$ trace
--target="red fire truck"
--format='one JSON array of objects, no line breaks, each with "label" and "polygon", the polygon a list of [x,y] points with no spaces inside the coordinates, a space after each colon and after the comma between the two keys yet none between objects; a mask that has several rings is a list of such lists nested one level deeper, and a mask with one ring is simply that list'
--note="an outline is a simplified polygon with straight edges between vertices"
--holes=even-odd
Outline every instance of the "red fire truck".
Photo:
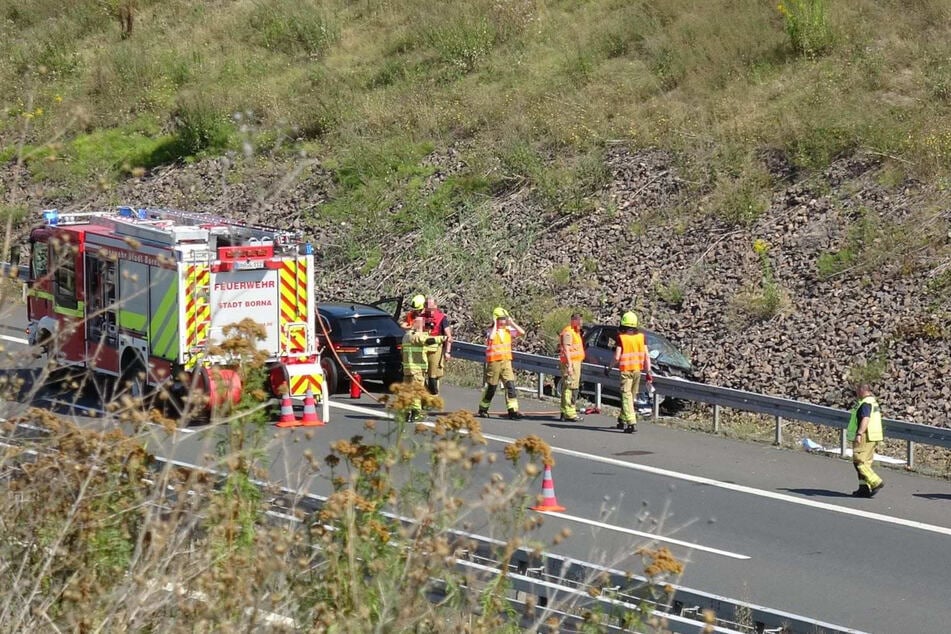
[{"label": "red fire truck", "polygon": [[32,229],[27,299],[29,341],[41,347],[58,365],[91,370],[96,378],[128,385],[132,396],[144,396],[162,389],[182,396],[196,387],[209,397],[211,407],[240,399],[242,387],[236,368],[237,360],[215,346],[224,339],[224,328],[248,318],[263,326],[267,336],[256,347],[268,354],[270,389],[276,395],[286,387],[292,396],[302,396],[309,389],[321,400],[323,383],[315,333],[314,261],[310,245],[294,232],[254,226],[204,214],[120,206],[116,211],[83,213],[43,212],[43,224]]}]

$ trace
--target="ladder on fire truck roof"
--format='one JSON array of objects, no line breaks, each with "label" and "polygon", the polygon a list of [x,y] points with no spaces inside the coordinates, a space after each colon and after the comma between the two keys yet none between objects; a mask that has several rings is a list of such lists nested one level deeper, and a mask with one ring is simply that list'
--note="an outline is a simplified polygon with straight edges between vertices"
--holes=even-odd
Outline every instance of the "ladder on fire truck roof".
[{"label": "ladder on fire truck roof", "polygon": [[229,239],[246,240],[250,243],[272,243],[276,246],[289,245],[300,241],[302,237],[299,233],[275,228],[245,224],[219,216],[207,214],[161,209],[135,208],[128,206],[119,206],[115,212],[87,212],[60,214],[58,210],[46,210],[42,213],[48,225],[66,225],[86,223],[107,224],[115,230],[117,234],[161,244],[174,245],[191,242],[207,242],[212,235]]}]

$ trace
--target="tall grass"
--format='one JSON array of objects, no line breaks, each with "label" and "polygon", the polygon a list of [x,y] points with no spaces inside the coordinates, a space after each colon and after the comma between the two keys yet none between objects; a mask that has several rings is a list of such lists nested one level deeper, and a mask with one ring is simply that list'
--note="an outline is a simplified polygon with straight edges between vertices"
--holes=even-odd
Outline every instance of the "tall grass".
[{"label": "tall grass", "polygon": [[[440,13],[418,0],[398,4],[265,1],[234,5],[210,3],[138,3],[136,32],[124,41],[101,3],[81,2],[60,14],[44,2],[35,14],[3,0],[0,11],[5,17],[0,81],[11,89],[4,101],[11,114],[18,108],[15,95],[35,68],[46,69],[40,94],[61,94],[70,106],[91,114],[95,126],[119,127],[147,112],[165,128],[174,128],[183,93],[206,95],[225,118],[234,112],[254,111],[264,126],[304,131],[303,138],[321,138],[335,153],[365,146],[367,140],[414,133],[441,147],[463,136],[472,153],[501,153],[512,134],[536,150],[580,155],[606,139],[629,138],[634,143],[660,144],[707,158],[705,148],[722,143],[783,147],[806,168],[818,168],[853,147],[900,154],[928,174],[947,171],[946,143],[929,123],[947,115],[945,70],[950,44],[939,26],[947,23],[948,11],[940,2],[922,3],[916,12],[868,0],[841,6],[818,0],[793,0],[776,6],[751,6],[721,1],[698,4],[681,0],[662,3],[561,3],[545,7],[533,2],[451,2]],[[64,111],[49,125],[61,128],[69,117]],[[71,125],[70,136],[87,133],[83,126]]]},{"label": "tall grass", "polygon": [[[437,417],[432,425],[410,425],[406,414],[418,398],[430,410],[444,407],[421,386],[399,385],[386,403],[394,421],[367,421],[363,434],[331,442],[325,456],[306,451],[299,463],[285,463],[285,480],[302,483],[300,491],[277,491],[262,483],[274,458],[306,439],[273,434],[263,388],[266,380],[254,342],[263,335],[250,319],[228,328],[221,349],[239,357],[245,396],[237,406],[214,410],[200,433],[215,439],[213,451],[197,469],[157,462],[147,447],[168,446],[180,421],[169,419],[117,385],[98,424],[73,422],[68,416],[14,404],[29,401],[40,389],[68,400],[84,388],[86,377],[74,376],[58,389],[47,369],[31,387],[4,381],[4,444],[0,456],[0,505],[5,529],[0,534],[0,558],[8,575],[8,590],[0,595],[0,628],[20,632],[126,630],[161,632],[245,630],[363,632],[368,630],[446,632],[515,632],[558,620],[551,610],[578,612],[570,598],[516,612],[508,602],[514,596],[506,565],[498,576],[465,571],[455,563],[470,556],[474,544],[453,531],[475,524],[499,544],[492,556],[505,563],[518,548],[541,549],[552,546],[535,533],[542,523],[525,508],[534,501],[542,465],[554,463],[549,446],[533,435],[518,439],[497,455],[487,448],[477,420],[465,411]],[[634,581],[624,591],[646,598],[668,600],[666,584],[683,570],[664,548],[641,550],[649,583]],[[319,508],[298,504],[316,482],[329,484],[330,495]],[[631,612],[624,622],[633,631],[657,631]],[[570,537],[564,530],[553,538],[556,543]],[[599,579],[574,580],[596,585]],[[57,355],[54,340],[48,356]]]}]

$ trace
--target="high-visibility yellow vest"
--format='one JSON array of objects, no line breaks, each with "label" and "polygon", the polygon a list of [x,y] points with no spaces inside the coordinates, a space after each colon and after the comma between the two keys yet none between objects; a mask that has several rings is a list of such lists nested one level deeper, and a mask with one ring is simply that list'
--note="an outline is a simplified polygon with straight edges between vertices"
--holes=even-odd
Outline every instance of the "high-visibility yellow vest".
[{"label": "high-visibility yellow vest", "polygon": [[644,366],[647,353],[644,334],[640,333],[633,334],[619,333],[619,340],[622,351],[618,367],[621,372],[640,372]]},{"label": "high-visibility yellow vest", "polygon": [[402,343],[402,358],[404,374],[416,371],[425,371],[428,365],[425,354],[425,342],[428,336],[425,332],[411,331],[404,335]]},{"label": "high-visibility yellow vest", "polygon": [[[583,342],[580,334],[573,328],[569,325],[561,331],[559,340],[561,344],[560,359],[562,364],[566,364],[573,362],[583,361],[585,357]],[[564,343],[564,338],[567,333],[571,336],[571,342],[567,347]]]},{"label": "high-visibility yellow vest", "polygon": [[862,405],[866,403],[871,404],[871,412],[866,432],[867,441],[874,442],[883,440],[883,432],[882,419],[880,407],[874,396],[867,396],[858,402],[855,407],[851,410],[851,416],[847,431],[847,440],[854,441],[856,437],[859,423],[858,412]]}]

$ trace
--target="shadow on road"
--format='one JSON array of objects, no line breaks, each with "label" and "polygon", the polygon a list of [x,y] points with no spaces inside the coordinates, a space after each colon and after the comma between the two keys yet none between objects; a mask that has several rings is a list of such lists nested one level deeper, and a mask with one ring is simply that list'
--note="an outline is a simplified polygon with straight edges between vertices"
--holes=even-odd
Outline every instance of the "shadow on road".
[{"label": "shadow on road", "polygon": [[930,500],[951,500],[951,494],[943,493],[916,493],[912,496],[922,498]]},{"label": "shadow on road", "polygon": [[844,492],[832,490],[811,488],[781,488],[778,490],[810,497],[834,497],[851,498],[852,494]]},{"label": "shadow on road", "polygon": [[596,425],[583,422],[579,423],[549,423],[547,422],[542,424],[547,427],[558,429],[564,429],[585,430],[603,432],[610,432],[612,433],[623,434],[623,430],[619,430],[613,422],[606,425]]}]

